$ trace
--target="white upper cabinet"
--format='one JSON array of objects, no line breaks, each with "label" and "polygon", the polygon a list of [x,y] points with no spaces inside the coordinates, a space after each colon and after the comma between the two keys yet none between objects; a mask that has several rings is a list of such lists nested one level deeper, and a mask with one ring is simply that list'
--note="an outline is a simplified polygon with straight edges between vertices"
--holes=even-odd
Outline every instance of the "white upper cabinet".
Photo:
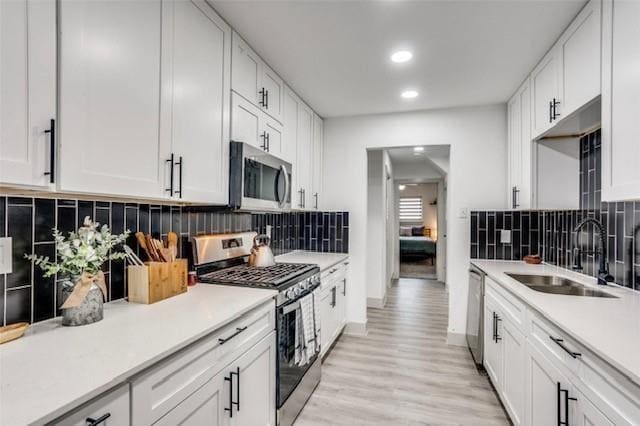
[{"label": "white upper cabinet", "polygon": [[162,4],[159,0],[114,2],[108,1],[64,1],[59,2],[60,48],[59,66],[60,150],[60,189],[64,191],[155,198],[163,197],[165,193],[165,161],[170,155],[170,140],[160,137],[161,38]]},{"label": "white upper cabinet", "polygon": [[174,155],[173,196],[185,201],[224,204],[228,202],[230,84],[231,28],[202,0],[186,1],[168,1],[164,3],[163,16],[163,27],[165,46],[163,57],[163,85],[165,89],[162,120],[163,136],[169,139]]},{"label": "white upper cabinet", "polygon": [[640,118],[640,79],[637,72],[640,56],[640,1],[605,1],[603,9],[603,23],[602,112],[602,201],[615,201],[640,199],[640,144],[637,140]]},{"label": "white upper cabinet", "polygon": [[531,207],[532,191],[532,174],[531,170],[532,158],[531,119],[531,92],[528,78],[508,102],[508,153],[509,205],[514,209],[527,209]]},{"label": "white upper cabinet", "polygon": [[601,75],[600,71],[601,57],[601,0],[591,0],[582,10],[559,40],[559,46],[562,51],[562,108],[563,116],[568,116],[601,94]]},{"label": "white upper cabinet", "polygon": [[54,1],[1,0],[0,5],[0,184],[7,184],[46,187],[55,180],[55,175],[50,174],[55,151],[56,87],[56,5]]},{"label": "white upper cabinet", "polygon": [[231,93],[231,140],[238,142],[243,142],[261,149],[277,156],[280,156],[282,144],[283,132],[283,126],[278,122],[263,112],[257,107],[236,93]]},{"label": "white upper cabinet", "polygon": [[313,115],[313,129],[312,162],[312,191],[311,204],[309,207],[317,210],[320,209],[322,188],[323,166],[323,120],[316,114]]},{"label": "white upper cabinet", "polygon": [[297,144],[298,107],[300,101],[296,94],[292,90],[285,86],[285,91],[283,105],[283,137],[282,142],[281,157],[292,164],[296,162]]},{"label": "white upper cabinet", "polygon": [[233,31],[232,68],[232,89],[275,119],[281,123],[283,119],[283,107],[285,86],[282,79],[262,61],[259,57],[237,33]]},{"label": "white upper cabinet", "polygon": [[533,107],[532,125],[534,136],[538,136],[548,130],[559,117],[560,110],[561,76],[561,49],[554,47],[540,62],[533,71],[530,76]]},{"label": "white upper cabinet", "polygon": [[297,209],[303,209],[312,208],[311,202],[312,198],[312,160],[313,138],[313,111],[301,101],[298,106],[297,145],[297,150],[296,161],[293,167],[292,208]]}]

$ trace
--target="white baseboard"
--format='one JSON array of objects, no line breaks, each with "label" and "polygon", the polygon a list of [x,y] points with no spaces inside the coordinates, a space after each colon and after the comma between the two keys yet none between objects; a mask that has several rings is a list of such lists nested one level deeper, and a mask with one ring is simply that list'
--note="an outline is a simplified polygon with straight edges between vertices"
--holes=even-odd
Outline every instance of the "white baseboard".
[{"label": "white baseboard", "polygon": [[464,334],[448,332],[447,335],[447,343],[448,345],[457,346],[467,346],[466,335],[467,334]]},{"label": "white baseboard", "polygon": [[386,295],[382,298],[367,298],[367,307],[373,308],[382,309],[385,307],[387,299]]},{"label": "white baseboard", "polygon": [[366,321],[362,323],[360,322],[349,322],[345,325],[343,333],[345,334],[357,336],[367,336],[367,323]]}]

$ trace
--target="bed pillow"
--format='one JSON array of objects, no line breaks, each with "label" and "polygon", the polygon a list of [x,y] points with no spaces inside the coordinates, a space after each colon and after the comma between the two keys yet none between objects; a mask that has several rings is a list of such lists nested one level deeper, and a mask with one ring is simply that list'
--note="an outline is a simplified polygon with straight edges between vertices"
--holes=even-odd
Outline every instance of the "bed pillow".
[{"label": "bed pillow", "polygon": [[412,227],[411,230],[411,235],[414,236],[423,236],[424,234],[424,226],[419,226],[421,227]]},{"label": "bed pillow", "polygon": [[412,228],[410,227],[402,227],[401,225],[399,232],[401,237],[402,236],[411,236]]}]

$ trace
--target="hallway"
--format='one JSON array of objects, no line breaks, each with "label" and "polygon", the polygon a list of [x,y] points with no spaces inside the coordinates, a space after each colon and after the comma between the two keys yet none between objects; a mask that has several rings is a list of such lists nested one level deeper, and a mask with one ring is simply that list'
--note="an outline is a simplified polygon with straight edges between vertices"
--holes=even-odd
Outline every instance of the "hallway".
[{"label": "hallway", "polygon": [[342,336],[324,362],[321,382],[296,422],[296,426],[345,425],[416,425],[439,424],[480,425],[503,425],[509,423],[486,377],[477,373],[467,348],[446,345],[448,305],[443,283],[417,279],[401,279],[389,289],[388,300],[385,309],[368,309],[368,333],[367,337]]}]

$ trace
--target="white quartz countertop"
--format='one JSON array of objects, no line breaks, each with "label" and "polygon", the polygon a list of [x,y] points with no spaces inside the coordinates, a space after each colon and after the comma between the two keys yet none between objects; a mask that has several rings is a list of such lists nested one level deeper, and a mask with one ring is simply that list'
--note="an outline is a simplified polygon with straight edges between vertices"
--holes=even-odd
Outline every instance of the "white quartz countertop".
[{"label": "white quartz countertop", "polygon": [[58,319],[36,324],[20,339],[0,345],[0,425],[23,425],[50,421],[115,386],[176,351],[213,332],[275,296],[278,292],[270,290],[198,284],[186,293],[151,305],[131,304],[124,301],[113,302],[105,305],[104,319],[98,323],[77,327],[63,327]]},{"label": "white quartz countertop", "polygon": [[[638,385],[640,385],[640,322],[640,293],[617,285],[598,286],[596,279],[551,265],[531,265],[518,261],[471,260],[474,264],[507,290],[530,306],[573,338],[601,358]],[[619,297],[613,298],[583,297],[549,294],[534,291],[505,274],[513,273],[563,276],[590,287],[596,287]]]},{"label": "white quartz countertop", "polygon": [[345,260],[349,257],[348,254],[338,253],[325,253],[297,250],[276,257],[276,262],[299,263],[317,264],[322,272],[323,271]]}]

